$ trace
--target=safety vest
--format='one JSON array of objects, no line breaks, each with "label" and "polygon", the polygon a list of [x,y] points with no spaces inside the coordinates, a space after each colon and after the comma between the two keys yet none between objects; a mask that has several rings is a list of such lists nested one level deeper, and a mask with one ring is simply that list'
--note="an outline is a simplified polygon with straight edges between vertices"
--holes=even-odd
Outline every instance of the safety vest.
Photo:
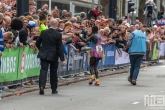
[{"label": "safety vest", "polygon": [[128,53],[146,53],[146,35],[140,30],[136,30],[132,33],[134,34],[134,39],[133,37],[132,43],[129,49]]}]

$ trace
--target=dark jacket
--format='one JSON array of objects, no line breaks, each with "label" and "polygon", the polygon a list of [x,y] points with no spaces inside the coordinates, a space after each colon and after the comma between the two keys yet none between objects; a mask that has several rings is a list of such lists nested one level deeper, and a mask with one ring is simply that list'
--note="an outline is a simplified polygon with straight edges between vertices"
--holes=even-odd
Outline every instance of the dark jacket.
[{"label": "dark jacket", "polygon": [[64,61],[64,55],[62,47],[62,34],[56,31],[55,29],[51,28],[50,29],[42,31],[41,35],[40,36],[37,41],[36,45],[39,50],[38,57],[38,58],[47,60],[52,61],[58,61],[59,56],[60,58],[61,59],[59,60]]},{"label": "dark jacket", "polygon": [[22,44],[23,42],[23,45],[27,45],[26,40],[27,42],[28,32],[26,28],[24,28],[20,30],[19,33],[19,39]]}]

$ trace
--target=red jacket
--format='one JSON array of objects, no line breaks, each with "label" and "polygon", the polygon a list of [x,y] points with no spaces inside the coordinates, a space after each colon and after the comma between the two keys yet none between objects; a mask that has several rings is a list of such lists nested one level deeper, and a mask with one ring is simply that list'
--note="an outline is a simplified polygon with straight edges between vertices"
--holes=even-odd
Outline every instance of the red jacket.
[{"label": "red jacket", "polygon": [[97,16],[101,15],[101,11],[100,13],[97,8],[94,8],[93,12],[95,16],[99,17]]}]

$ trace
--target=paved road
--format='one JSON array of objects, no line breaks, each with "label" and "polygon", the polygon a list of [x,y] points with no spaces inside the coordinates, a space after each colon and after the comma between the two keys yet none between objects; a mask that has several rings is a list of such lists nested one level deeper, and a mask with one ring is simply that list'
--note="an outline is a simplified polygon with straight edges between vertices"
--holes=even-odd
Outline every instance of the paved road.
[{"label": "paved road", "polygon": [[52,90],[45,90],[46,94],[47,95],[43,96],[38,95],[38,91],[20,96],[16,97],[11,97],[0,101],[0,110],[155,110],[165,110],[165,107],[145,107],[144,104],[144,95],[165,95],[165,62],[162,62],[160,65],[152,67],[147,68],[146,70],[142,70],[140,73],[139,77],[138,84],[137,86],[133,86],[127,82],[127,78],[128,74],[124,74],[111,76],[99,79],[101,80],[101,84],[99,87],[93,86],[88,86],[88,82],[82,82],[75,84],[67,86],[62,87],[58,88],[59,94],[55,95],[50,94]]}]

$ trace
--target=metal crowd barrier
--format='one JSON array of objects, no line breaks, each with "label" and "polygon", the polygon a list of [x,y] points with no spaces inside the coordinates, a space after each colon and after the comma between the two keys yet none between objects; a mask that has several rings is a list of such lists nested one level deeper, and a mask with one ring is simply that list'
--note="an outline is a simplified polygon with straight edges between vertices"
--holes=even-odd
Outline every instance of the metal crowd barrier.
[{"label": "metal crowd barrier", "polygon": [[[62,79],[68,77],[72,77],[77,75],[81,75],[82,73],[87,72],[89,73],[89,66],[88,61],[89,63],[89,57],[86,53],[80,52],[75,52],[73,48],[69,46],[68,47],[68,59],[66,59],[67,65],[63,67],[62,67],[60,63],[59,62],[58,75],[60,79]],[[104,61],[101,60],[99,63],[98,67],[99,71],[103,71],[107,70],[114,71],[120,69],[127,68],[130,66],[129,59],[129,55],[123,51],[121,49],[122,53],[122,55],[118,54],[114,45],[104,46],[103,44],[104,56]],[[8,87],[15,86],[19,85],[23,87],[24,83],[31,81],[36,81],[36,83],[39,79],[38,80],[39,72],[40,68],[33,68],[34,70],[28,69],[26,67],[26,61],[25,59],[24,65],[25,69],[24,71],[27,75],[31,73],[27,73],[29,72],[38,72],[37,75],[36,75],[29,77],[23,77],[20,79],[12,81],[10,81],[2,82],[0,79],[0,86],[3,87]],[[151,61],[154,61],[159,59],[159,56],[165,55],[165,43],[161,43],[160,49],[158,49],[158,43],[153,43],[153,48],[151,52]],[[23,55],[23,53],[25,54],[25,58],[26,60],[26,55],[33,55],[31,56],[35,57],[34,53],[32,53],[32,49],[28,48],[29,49],[24,49],[24,51],[21,50],[21,53],[19,50],[19,54],[21,54],[17,57],[20,59],[17,61],[22,61],[22,58],[19,58],[19,57]],[[20,62],[19,67],[17,67],[18,71],[22,66],[22,62]],[[47,81],[49,81],[49,76],[50,78],[49,71],[48,72]],[[0,78],[3,74],[1,70],[0,74]],[[24,74],[19,72],[15,74]],[[6,58],[6,56],[3,56],[2,59]],[[7,50],[6,50],[6,52],[11,52]],[[1,68],[3,68],[3,65],[1,65]],[[9,55],[8,53],[4,55]],[[38,61],[37,59],[36,61]],[[162,54],[159,54],[160,53]],[[36,69],[36,71],[35,70]]]}]

